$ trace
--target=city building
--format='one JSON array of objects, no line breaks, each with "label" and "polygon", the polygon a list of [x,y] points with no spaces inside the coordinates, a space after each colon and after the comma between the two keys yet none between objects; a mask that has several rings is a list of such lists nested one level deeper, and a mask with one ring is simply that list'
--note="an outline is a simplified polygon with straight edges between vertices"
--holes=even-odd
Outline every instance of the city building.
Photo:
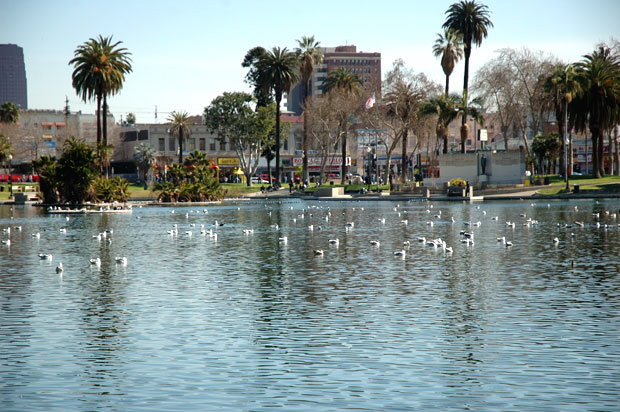
[{"label": "city building", "polygon": [[[315,69],[310,82],[310,96],[317,96],[322,94],[323,90],[323,84],[329,73],[339,67],[343,67],[360,77],[363,83],[363,88],[369,95],[375,93],[378,99],[381,93],[381,53],[375,52],[357,52],[357,48],[354,44],[344,46],[321,48],[323,56],[323,63],[315,65]],[[299,116],[302,112],[302,105],[305,92],[305,83],[301,81],[293,87],[288,96],[288,110]]]},{"label": "city building", "polygon": [[0,44],[0,105],[6,102],[11,102],[16,104],[23,110],[28,109],[27,98],[27,84],[23,50],[22,48],[14,44]]}]

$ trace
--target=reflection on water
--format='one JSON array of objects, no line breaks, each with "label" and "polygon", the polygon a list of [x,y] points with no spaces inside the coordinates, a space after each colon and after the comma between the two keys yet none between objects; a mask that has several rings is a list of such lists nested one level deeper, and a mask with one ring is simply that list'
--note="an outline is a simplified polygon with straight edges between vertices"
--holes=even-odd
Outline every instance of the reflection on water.
[{"label": "reflection on water", "polygon": [[[363,409],[370,410],[615,410],[620,383],[617,365],[620,360],[619,228],[619,200],[600,201],[504,202],[478,204],[404,202],[250,202],[208,207],[137,208],[133,215],[49,216],[37,208],[0,206],[0,228],[14,228],[0,235],[12,243],[0,247],[0,410],[266,410],[270,409],[321,410]],[[418,237],[445,240],[453,253],[418,242]],[[411,244],[404,259],[393,255],[408,240]],[[462,231],[475,233],[473,245],[463,243]],[[100,241],[92,236],[112,228],[112,234]],[[115,256],[128,256],[128,266],[115,263]],[[53,253],[53,261],[39,259],[37,253]],[[61,260],[66,268],[61,276],[54,269]],[[102,260],[101,266],[88,264],[96,256]],[[314,256],[313,249],[324,249],[324,256]],[[339,245],[330,245],[327,239],[339,239]],[[371,246],[369,240],[380,241],[380,247]],[[505,236],[511,247],[497,240]],[[208,231],[217,232],[217,240],[209,236]]]}]

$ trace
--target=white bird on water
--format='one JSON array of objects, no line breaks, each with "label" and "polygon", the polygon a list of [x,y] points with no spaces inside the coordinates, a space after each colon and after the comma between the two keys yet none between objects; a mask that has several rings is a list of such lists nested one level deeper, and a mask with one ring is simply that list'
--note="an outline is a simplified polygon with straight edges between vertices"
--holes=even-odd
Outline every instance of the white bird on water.
[{"label": "white bird on water", "polygon": [[314,255],[317,256],[322,256],[324,255],[324,251],[321,249],[315,249],[317,250],[313,250]]},{"label": "white bird on water", "polygon": [[45,260],[51,260],[53,259],[53,255],[52,254],[40,253],[38,255],[40,259]]},{"label": "white bird on water", "polygon": [[100,266],[101,264],[101,260],[98,256],[97,258],[93,258],[89,259],[89,263],[92,265]]},{"label": "white bird on water", "polygon": [[339,239],[329,239],[329,244],[335,245],[339,245]]},{"label": "white bird on water", "polygon": [[115,261],[118,265],[119,264],[126,266],[128,262],[128,261],[127,257],[117,257],[119,256],[115,257]]},{"label": "white bird on water", "polygon": [[394,252],[394,256],[403,258],[403,260],[406,256],[406,252],[403,248],[402,250],[396,251]]},{"label": "white bird on water", "polygon": [[380,246],[380,241],[376,240],[370,240],[370,242],[369,242],[371,246],[378,247]]}]

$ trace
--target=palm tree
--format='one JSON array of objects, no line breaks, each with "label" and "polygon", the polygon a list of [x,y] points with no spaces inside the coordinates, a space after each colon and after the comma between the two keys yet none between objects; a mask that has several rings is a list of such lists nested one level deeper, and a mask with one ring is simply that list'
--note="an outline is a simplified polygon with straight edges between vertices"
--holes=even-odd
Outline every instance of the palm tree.
[{"label": "palm tree", "polygon": [[445,95],[449,96],[449,78],[452,73],[456,63],[463,57],[462,37],[460,33],[450,29],[445,29],[443,36],[440,32],[433,47],[433,54],[437,57],[441,56],[441,66],[446,77],[445,88]]},{"label": "palm tree", "polygon": [[179,144],[179,165],[182,165],[183,161],[183,141],[191,135],[190,120],[190,115],[186,112],[178,112],[174,111],[170,113],[168,120],[171,124],[169,131],[170,136],[177,137]]},{"label": "palm tree", "polygon": [[259,77],[264,84],[268,84],[274,95],[276,106],[276,125],[275,154],[276,166],[275,164],[276,185],[279,186],[281,180],[280,171],[280,119],[281,111],[280,107],[283,93],[288,93],[291,87],[297,82],[299,77],[297,69],[298,65],[297,56],[286,48],[275,47],[270,51],[266,51],[258,60],[255,64]]},{"label": "palm tree", "polygon": [[126,48],[118,47],[122,42],[112,43],[112,36],[106,37],[99,35],[97,39],[91,38],[75,50],[73,59],[69,60],[69,65],[73,65],[72,82],[73,86],[84,102],[89,100],[96,99],[97,109],[97,145],[102,141],[107,145],[107,96],[117,94],[122,88],[126,74],[132,71],[130,55]]},{"label": "palm tree", "polygon": [[[461,0],[460,2],[452,4],[446,12],[447,17],[442,27],[445,29],[451,29],[460,34],[463,39],[463,43],[465,62],[464,73],[463,96],[464,101],[467,101],[468,88],[469,66],[472,44],[480,46],[483,39],[487,37],[489,28],[494,26],[488,16],[489,12],[487,6],[482,4],[478,4],[475,0]],[[462,128],[466,126],[467,112],[462,118]],[[464,154],[465,151],[464,143],[461,150]]]},{"label": "palm tree", "polygon": [[456,116],[461,117],[462,121],[460,130],[461,148],[461,152],[465,154],[465,145],[469,132],[469,127],[467,123],[467,116],[469,116],[482,127],[485,125],[485,120],[482,114],[482,98],[476,98],[468,102],[464,99],[456,96],[457,103],[455,107]]},{"label": "palm tree", "polygon": [[[555,110],[555,114],[558,126],[559,137],[564,140],[565,136],[565,132],[568,128],[567,122],[568,116],[568,106],[575,97],[582,92],[581,85],[577,78],[577,74],[574,65],[557,65],[549,76],[544,81],[544,91],[549,94]],[[567,166],[564,161],[565,144],[560,145],[560,169],[565,172]],[[566,172],[565,180],[568,186],[568,175]]]},{"label": "palm tree", "polygon": [[569,106],[570,111],[574,118],[576,129],[580,131],[590,130],[593,145],[593,171],[596,178],[600,178],[605,173],[603,162],[603,131],[608,130],[619,122],[620,118],[620,58],[612,53],[609,48],[601,46],[594,53],[585,56],[581,62],[575,63],[582,90]]},{"label": "palm tree", "polygon": [[448,95],[443,94],[430,99],[423,104],[420,109],[420,115],[425,116],[436,115],[437,117],[436,134],[438,139],[443,139],[443,154],[448,153],[448,129],[449,125],[458,115],[456,108],[461,100],[460,96],[456,94]]},{"label": "palm tree", "polygon": [[0,122],[5,123],[11,123],[16,124],[19,120],[19,107],[15,103],[11,102],[4,102],[0,107]]},{"label": "palm tree", "polygon": [[[323,84],[323,92],[329,96],[333,93],[337,91],[347,96],[359,94],[362,84],[363,84],[361,78],[356,74],[352,73],[343,67],[338,67],[328,74]],[[343,112],[341,117],[340,124],[341,130],[343,130],[342,141],[341,185],[345,183],[346,175],[347,132],[348,126],[347,118],[349,114]]]},{"label": "palm tree", "polygon": [[308,100],[310,93],[310,81],[314,70],[314,66],[321,63],[323,59],[319,46],[320,42],[316,42],[313,35],[309,37],[303,36],[301,40],[297,40],[299,46],[295,51],[298,57],[299,63],[299,68],[304,84],[303,115],[304,113],[303,146],[303,162],[302,166],[303,170],[302,174],[305,182],[309,179],[308,162],[308,152],[310,148],[309,129],[310,125],[309,112],[305,110],[305,105]]},{"label": "palm tree", "polygon": [[141,143],[141,144],[135,147],[134,158],[136,162],[140,176],[143,182],[144,189],[147,189],[147,178],[148,172],[154,164],[156,159],[156,151],[149,145],[145,143]]}]

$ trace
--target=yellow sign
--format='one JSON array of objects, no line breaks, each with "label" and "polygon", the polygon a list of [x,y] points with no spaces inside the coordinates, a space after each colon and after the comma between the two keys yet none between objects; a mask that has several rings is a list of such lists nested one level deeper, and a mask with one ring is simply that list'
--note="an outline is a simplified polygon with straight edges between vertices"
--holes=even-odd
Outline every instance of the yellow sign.
[{"label": "yellow sign", "polygon": [[218,165],[227,166],[238,166],[239,164],[239,159],[237,158],[225,158],[221,157],[219,158],[218,159]]}]

